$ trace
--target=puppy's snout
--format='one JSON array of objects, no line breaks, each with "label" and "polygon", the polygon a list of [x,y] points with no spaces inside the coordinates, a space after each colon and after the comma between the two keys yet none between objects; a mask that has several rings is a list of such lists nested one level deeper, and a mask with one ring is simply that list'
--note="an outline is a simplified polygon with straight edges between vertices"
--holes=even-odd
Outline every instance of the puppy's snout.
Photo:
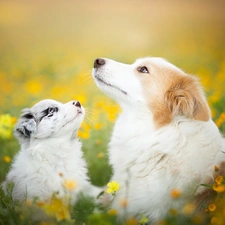
[{"label": "puppy's snout", "polygon": [[101,58],[97,58],[94,62],[94,68],[98,68],[105,64],[105,60]]},{"label": "puppy's snout", "polygon": [[81,105],[79,101],[74,101],[73,104],[74,105],[80,108],[81,108]]}]

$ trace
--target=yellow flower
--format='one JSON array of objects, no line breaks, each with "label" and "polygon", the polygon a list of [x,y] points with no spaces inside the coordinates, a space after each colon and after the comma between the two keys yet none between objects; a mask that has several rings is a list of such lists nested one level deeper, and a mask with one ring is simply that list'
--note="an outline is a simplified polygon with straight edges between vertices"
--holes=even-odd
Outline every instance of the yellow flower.
[{"label": "yellow flower", "polygon": [[157,222],[157,225],[166,225],[167,224],[165,220],[161,220]]},{"label": "yellow flower", "polygon": [[82,105],[86,103],[87,102],[87,98],[83,95],[79,95],[75,96],[74,100],[75,99],[81,103]]},{"label": "yellow flower", "polygon": [[218,220],[216,217],[212,217],[211,222],[211,224],[217,224]]},{"label": "yellow flower", "polygon": [[113,182],[110,182],[107,184],[108,188],[106,191],[109,195],[110,194],[114,195],[115,194],[118,189],[119,191],[120,185],[115,181],[111,181]]},{"label": "yellow flower", "polygon": [[10,163],[11,159],[9,156],[4,156],[4,158],[3,158],[6,163]]},{"label": "yellow flower", "polygon": [[175,199],[180,197],[181,193],[180,190],[176,189],[173,189],[170,194],[171,194],[171,197]]},{"label": "yellow flower", "polygon": [[225,112],[221,113],[220,117],[224,122],[225,120],[225,113],[223,113]]},{"label": "yellow flower", "polygon": [[4,139],[8,139],[12,137],[12,132],[16,121],[15,117],[12,117],[8,114],[3,114],[1,115],[0,116],[0,137]]},{"label": "yellow flower", "polygon": [[138,222],[139,224],[144,225],[148,223],[148,218],[144,215],[146,214],[142,214],[142,219],[139,221]]},{"label": "yellow flower", "polygon": [[43,207],[45,204],[46,203],[42,201],[38,201],[37,204],[38,207]]},{"label": "yellow flower", "polygon": [[54,196],[53,197],[50,203],[43,206],[43,208],[45,212],[47,215],[55,217],[58,220],[56,221],[69,220],[70,218],[69,208],[68,206],[64,204],[62,200]]},{"label": "yellow flower", "polygon": [[64,186],[67,190],[71,191],[75,190],[76,186],[77,188],[77,183],[73,180],[65,180],[64,182]]},{"label": "yellow flower", "polygon": [[182,210],[182,213],[185,215],[190,215],[194,212],[195,208],[195,205],[192,203],[189,203],[185,204]]},{"label": "yellow flower", "polygon": [[100,152],[97,154],[98,159],[99,158],[103,158],[104,156],[104,154]]},{"label": "yellow flower", "polygon": [[203,224],[204,219],[203,215],[194,215],[192,218],[192,222],[195,224]]},{"label": "yellow flower", "polygon": [[216,172],[220,171],[218,170],[220,169],[216,166],[214,166],[215,173]]},{"label": "yellow flower", "polygon": [[78,132],[78,136],[83,139],[88,139],[89,137],[90,136],[88,131],[83,131],[79,130]]},{"label": "yellow flower", "polygon": [[222,185],[221,184],[223,180],[223,176],[219,175],[220,176],[217,176],[215,180],[218,185]]},{"label": "yellow flower", "polygon": [[213,190],[219,193],[221,193],[225,191],[225,185],[219,185],[216,183],[214,184],[213,185]]},{"label": "yellow flower", "polygon": [[133,218],[129,218],[125,223],[125,225],[137,225],[138,223],[137,219]]},{"label": "yellow flower", "polygon": [[41,81],[36,79],[37,80],[29,80],[29,81],[25,83],[25,87],[26,91],[27,91],[32,94],[37,95],[41,92],[43,87],[42,88],[42,83]]},{"label": "yellow flower", "polygon": [[56,225],[54,223],[50,222],[41,222],[40,225]]},{"label": "yellow flower", "polygon": [[95,131],[96,130],[100,130],[102,127],[101,123],[96,123],[94,126]]},{"label": "yellow flower", "polygon": [[108,214],[113,216],[116,215],[118,214],[116,213],[118,213],[116,209],[110,209],[109,211],[108,209]]},{"label": "yellow flower", "polygon": [[102,144],[102,140],[99,140],[99,139],[95,141],[96,144],[101,145]]},{"label": "yellow flower", "polygon": [[208,207],[209,211],[213,212],[214,211],[216,210],[216,205],[214,204],[210,204]]}]

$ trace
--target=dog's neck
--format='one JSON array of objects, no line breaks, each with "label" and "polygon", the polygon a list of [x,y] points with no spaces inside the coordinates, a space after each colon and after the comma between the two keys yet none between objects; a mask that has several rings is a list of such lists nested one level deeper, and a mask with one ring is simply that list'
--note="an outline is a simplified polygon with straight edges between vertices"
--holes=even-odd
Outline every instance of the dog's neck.
[{"label": "dog's neck", "polygon": [[54,153],[56,153],[59,148],[61,152],[62,151],[72,151],[74,147],[74,146],[79,145],[79,146],[81,145],[77,138],[72,138],[72,139],[68,137],[67,138],[57,137],[51,137],[43,139],[31,138],[33,137],[31,137],[29,142],[22,144],[22,147],[28,151],[34,151],[32,150],[42,149],[45,151],[51,151]]},{"label": "dog's neck", "polygon": [[125,108],[123,104],[122,108],[122,112],[119,116],[115,124],[113,136],[118,136],[122,135],[129,136],[136,136],[141,135],[147,132],[148,132],[149,135],[155,131],[154,123],[152,114],[148,108],[142,106],[142,107],[136,105],[134,106],[125,106]]}]

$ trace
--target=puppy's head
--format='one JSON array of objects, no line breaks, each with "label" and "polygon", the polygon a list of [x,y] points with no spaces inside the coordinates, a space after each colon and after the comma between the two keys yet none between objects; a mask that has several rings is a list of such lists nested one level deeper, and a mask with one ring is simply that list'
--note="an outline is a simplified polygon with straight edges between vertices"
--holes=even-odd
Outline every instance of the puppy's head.
[{"label": "puppy's head", "polygon": [[29,141],[30,138],[45,139],[45,138],[54,137],[61,138],[59,137],[66,136],[71,137],[79,128],[84,118],[85,111],[78,101],[72,101],[65,104],[49,99],[41,101],[33,106],[32,108],[23,110],[20,119],[19,119],[15,129],[15,135],[21,142],[25,141]]},{"label": "puppy's head", "polygon": [[120,103],[122,107],[131,106],[144,107],[149,109],[152,114],[156,128],[158,128],[167,124],[174,119],[175,116],[183,115],[189,118],[202,121],[208,121],[210,118],[210,111],[206,100],[204,94],[198,81],[195,77],[187,74],[175,66],[161,58],[148,58],[138,59],[134,64],[130,65],[119,63],[109,59],[100,58],[95,60],[93,72],[93,76],[98,87],[104,92]]}]

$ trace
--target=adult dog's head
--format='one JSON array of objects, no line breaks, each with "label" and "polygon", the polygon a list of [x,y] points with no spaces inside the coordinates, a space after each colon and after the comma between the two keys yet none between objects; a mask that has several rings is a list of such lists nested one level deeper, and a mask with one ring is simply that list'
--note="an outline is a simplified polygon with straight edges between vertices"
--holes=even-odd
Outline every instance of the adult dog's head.
[{"label": "adult dog's head", "polygon": [[39,139],[43,139],[56,137],[56,138],[64,136],[68,136],[68,138],[72,138],[76,135],[79,128],[84,118],[85,113],[84,109],[78,101],[73,101],[63,104],[54,100],[47,99],[39,102],[29,109],[24,109],[18,122],[15,129],[15,135],[21,142],[28,141],[32,138]]},{"label": "adult dog's head", "polygon": [[162,127],[172,121],[177,115],[183,115],[189,118],[202,121],[208,121],[210,118],[210,111],[202,89],[196,77],[187,74],[175,66],[163,59],[154,57],[155,58],[148,58],[138,59],[133,65],[123,64],[109,59],[101,58],[96,59],[94,63],[93,76],[97,85],[101,90],[120,103],[123,108],[135,107],[140,109],[143,108],[149,108],[153,117],[154,123],[156,128]]}]

